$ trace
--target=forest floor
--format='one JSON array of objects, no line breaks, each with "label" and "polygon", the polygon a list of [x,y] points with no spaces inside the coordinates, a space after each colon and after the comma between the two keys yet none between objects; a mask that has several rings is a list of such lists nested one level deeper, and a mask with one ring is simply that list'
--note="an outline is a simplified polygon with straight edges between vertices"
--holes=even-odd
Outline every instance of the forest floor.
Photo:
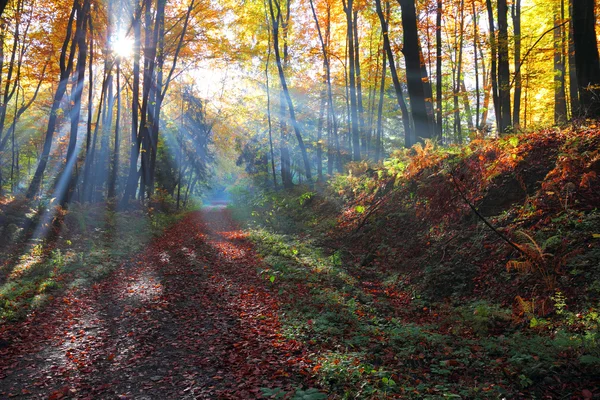
[{"label": "forest floor", "polygon": [[45,205],[38,208],[38,217],[26,204],[18,209],[0,208],[0,232],[16,238],[0,252],[0,299],[0,398],[99,399],[338,399],[499,399],[593,399],[600,394],[600,130],[590,129],[545,131],[471,144],[463,148],[439,150],[431,144],[392,157],[382,165],[352,164],[351,174],[335,176],[323,187],[297,187],[289,191],[241,191],[231,207],[210,207],[183,216],[158,212],[152,207],[115,213],[100,205],[74,205],[58,212],[43,243],[27,239],[27,226],[43,226]]},{"label": "forest floor", "polygon": [[259,276],[256,266],[258,262],[251,245],[232,221],[226,209],[218,207],[190,214],[155,240],[140,254],[117,267],[110,275],[87,288],[72,289],[55,298],[39,311],[32,312],[23,320],[0,326],[0,398],[106,398],[137,399],[204,398],[260,398],[261,388],[279,388],[286,392],[310,384],[307,351],[299,342],[284,339],[280,332],[277,295],[267,287],[269,282]]}]

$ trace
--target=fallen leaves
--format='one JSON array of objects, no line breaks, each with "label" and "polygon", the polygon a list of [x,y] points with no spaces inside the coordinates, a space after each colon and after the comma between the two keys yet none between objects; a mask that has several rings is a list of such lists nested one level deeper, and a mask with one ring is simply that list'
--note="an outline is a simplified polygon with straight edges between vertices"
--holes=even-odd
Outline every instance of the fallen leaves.
[{"label": "fallen leaves", "polygon": [[0,335],[13,338],[15,344],[0,350],[1,396],[46,396],[50,399],[111,397],[124,399],[150,393],[161,398],[176,398],[187,394],[202,398],[252,398],[258,396],[262,387],[280,387],[289,391],[298,386],[315,386],[311,381],[310,363],[301,344],[282,338],[278,317],[279,300],[271,291],[270,284],[257,273],[258,260],[242,232],[238,230],[224,210],[193,213],[159,237],[132,262],[122,264],[109,276],[85,290],[72,290],[50,302],[43,311],[32,314],[24,321],[8,326],[0,326]]}]

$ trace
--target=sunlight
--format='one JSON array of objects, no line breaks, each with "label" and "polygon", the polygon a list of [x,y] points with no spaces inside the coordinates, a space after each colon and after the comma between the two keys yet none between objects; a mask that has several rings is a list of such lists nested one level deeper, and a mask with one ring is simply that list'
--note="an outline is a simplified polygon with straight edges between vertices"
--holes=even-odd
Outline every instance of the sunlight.
[{"label": "sunlight", "polygon": [[115,54],[119,57],[124,58],[130,57],[133,53],[133,48],[134,42],[132,38],[124,35],[120,34],[114,38],[112,44],[112,49]]}]

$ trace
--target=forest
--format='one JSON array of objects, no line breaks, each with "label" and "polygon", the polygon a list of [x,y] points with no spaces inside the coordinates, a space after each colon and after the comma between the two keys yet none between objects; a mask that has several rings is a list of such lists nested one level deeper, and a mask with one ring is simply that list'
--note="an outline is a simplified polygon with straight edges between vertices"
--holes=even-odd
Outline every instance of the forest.
[{"label": "forest", "polygon": [[0,398],[10,399],[476,399],[600,399],[600,32],[594,0],[0,0]]}]

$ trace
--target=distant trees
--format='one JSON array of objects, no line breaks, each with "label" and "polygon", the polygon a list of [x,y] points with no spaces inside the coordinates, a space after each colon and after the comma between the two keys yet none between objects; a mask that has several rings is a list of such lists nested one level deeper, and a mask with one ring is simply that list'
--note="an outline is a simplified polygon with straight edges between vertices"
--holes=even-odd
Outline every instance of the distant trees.
[{"label": "distant trees", "polygon": [[[42,3],[12,0],[1,9],[0,46],[0,192],[24,193],[27,197],[50,196],[62,201],[106,201],[126,206],[132,201],[146,201],[165,187],[183,202],[182,192],[200,187],[209,174],[192,166],[183,131],[187,107],[193,103],[210,120],[212,112],[224,121],[208,131],[223,152],[239,141],[247,160],[253,154],[270,169],[270,186],[290,188],[297,183],[317,183],[364,160],[379,162],[394,149],[430,139],[449,145],[551,123],[563,123],[574,117],[600,117],[600,66],[595,31],[595,1],[534,0],[527,13],[521,13],[521,0],[407,0],[366,2],[362,0],[292,2],[288,0],[247,1],[242,8],[227,0],[221,4],[191,0],[176,5],[165,0],[108,1],[70,0]],[[212,59],[235,72],[214,103],[199,95],[196,85],[212,84],[212,77],[198,79]],[[128,54],[118,54],[114,47],[123,39],[129,42]],[[174,181],[164,178],[173,170]],[[209,149],[198,156],[208,159]]]}]

